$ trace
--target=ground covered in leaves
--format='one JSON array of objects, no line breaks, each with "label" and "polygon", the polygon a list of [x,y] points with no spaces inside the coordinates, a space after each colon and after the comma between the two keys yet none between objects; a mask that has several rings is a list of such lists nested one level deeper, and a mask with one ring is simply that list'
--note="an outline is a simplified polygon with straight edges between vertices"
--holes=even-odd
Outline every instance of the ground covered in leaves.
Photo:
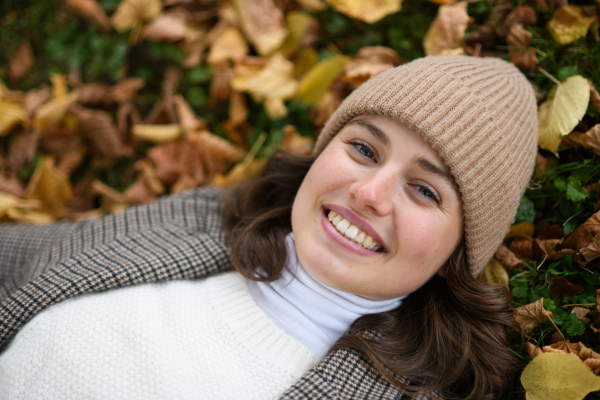
[{"label": "ground covered in leaves", "polygon": [[534,85],[539,100],[540,146],[536,171],[507,240],[483,273],[483,280],[510,288],[522,334],[512,348],[527,366],[509,398],[554,399],[599,398],[600,346],[600,95],[599,5],[598,1],[536,0],[508,1],[402,0],[9,0],[3,2],[0,19],[0,221],[46,223],[64,218],[92,218],[200,185],[228,186],[252,174],[277,146],[299,154],[310,154],[315,134],[346,95],[369,77],[391,67],[428,54],[463,54],[500,57],[517,64]]}]

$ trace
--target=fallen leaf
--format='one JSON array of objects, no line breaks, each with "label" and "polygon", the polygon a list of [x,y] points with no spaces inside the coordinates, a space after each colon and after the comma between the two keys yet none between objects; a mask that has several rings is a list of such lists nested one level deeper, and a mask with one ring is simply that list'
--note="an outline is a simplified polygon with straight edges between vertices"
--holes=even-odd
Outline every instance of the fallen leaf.
[{"label": "fallen leaf", "polygon": [[6,162],[7,167],[10,171],[17,172],[22,167],[30,163],[34,160],[38,147],[39,133],[31,130],[27,130],[14,135],[9,147]]},{"label": "fallen leaf", "polygon": [[232,91],[230,98],[230,101],[228,109],[229,121],[233,126],[239,126],[243,124],[247,120],[248,116],[248,109],[245,98],[243,94],[237,91]]},{"label": "fallen leaf", "polygon": [[568,5],[558,9],[554,12],[553,17],[548,23],[547,27],[556,42],[562,45],[573,42],[586,35],[595,18],[593,17],[586,17],[584,16],[580,7],[572,5]]},{"label": "fallen leaf", "polygon": [[189,135],[190,142],[196,145],[198,149],[212,155],[216,159],[221,160],[227,163],[232,163],[237,162],[244,158],[246,152],[238,147],[232,144],[226,140],[215,135],[205,130],[201,131],[193,132]]},{"label": "fallen leaf", "polygon": [[11,82],[17,82],[27,74],[33,66],[35,62],[35,58],[29,40],[23,39],[20,45],[11,58],[8,67],[8,71]]},{"label": "fallen leaf", "polygon": [[78,92],[76,91],[66,96],[55,98],[37,109],[33,118],[33,125],[36,130],[41,131],[58,126],[64,119],[69,109],[78,99]]},{"label": "fallen leaf", "polygon": [[588,309],[583,307],[575,306],[571,311],[571,313],[575,314],[580,321],[584,321],[587,319],[586,316],[591,310]]},{"label": "fallen leaf", "polygon": [[29,121],[28,116],[22,101],[16,101],[0,97],[0,137],[5,136],[14,128],[19,125],[26,127]]},{"label": "fallen leaf", "polygon": [[39,211],[41,204],[38,200],[27,200],[21,199],[8,193],[4,193],[0,191],[0,221],[11,221],[23,223],[38,224],[45,224],[53,222],[53,217],[43,212]]},{"label": "fallen leaf", "polygon": [[52,92],[48,86],[44,86],[39,89],[28,90],[25,96],[24,103],[27,114],[32,118],[36,110],[41,106],[51,100],[52,96]]},{"label": "fallen leaf", "polygon": [[190,132],[198,130],[206,129],[208,126],[205,120],[197,117],[192,109],[185,99],[180,95],[174,95],[174,101],[180,125],[185,133],[187,134]]},{"label": "fallen leaf", "polygon": [[216,175],[212,183],[212,185],[219,187],[231,187],[257,173],[264,164],[266,160],[264,159],[254,159],[246,163],[244,162],[240,163],[235,166],[225,175],[220,174]]},{"label": "fallen leaf", "polygon": [[400,11],[402,3],[402,0],[326,0],[330,5],[338,11],[352,18],[358,19],[368,23],[373,23],[381,19],[386,16]]},{"label": "fallen leaf", "polygon": [[457,0],[427,0],[433,3],[439,4],[442,5],[451,5],[455,4]]},{"label": "fallen leaf", "polygon": [[135,124],[131,130],[133,136],[141,140],[153,143],[164,143],[174,141],[181,137],[183,130],[178,124],[153,125],[149,124]]},{"label": "fallen leaf", "polygon": [[122,103],[129,102],[133,101],[138,91],[144,87],[146,83],[145,79],[139,78],[131,77],[122,80],[110,89],[110,93],[114,100],[118,103]]},{"label": "fallen leaf", "polygon": [[248,54],[249,50],[246,40],[240,31],[235,27],[229,26],[218,36],[215,39],[212,43],[208,56],[207,61],[212,64],[220,63],[229,60],[236,61],[242,59]]},{"label": "fallen leaf", "polygon": [[516,65],[525,68],[534,68],[538,65],[538,60],[536,56],[535,50],[530,48],[532,33],[524,29],[522,24],[514,24],[509,28],[506,40],[508,46],[512,47],[509,51],[509,60]]},{"label": "fallen leaf", "polygon": [[69,93],[69,89],[66,76],[62,74],[51,74],[52,92],[52,97],[55,99],[63,98],[64,97],[68,97]]},{"label": "fallen leaf", "polygon": [[423,40],[423,45],[426,55],[448,54],[450,52],[463,51],[460,47],[470,19],[467,13],[467,2],[463,1],[452,5],[444,5],[440,6],[436,17],[430,26]]},{"label": "fallen leaf", "polygon": [[159,16],[162,12],[162,5],[160,0],[122,0],[111,18],[113,26],[119,31],[125,31],[131,29],[141,29],[143,24],[150,21]]},{"label": "fallen leaf", "polygon": [[18,177],[14,174],[10,174],[7,176],[0,174],[0,192],[7,193],[20,198],[24,196],[25,189],[24,185]]},{"label": "fallen leaf", "polygon": [[514,312],[515,319],[521,324],[526,335],[537,325],[540,323],[546,322],[553,316],[552,312],[545,310],[543,304],[543,297],[535,302],[516,308]]},{"label": "fallen leaf", "polygon": [[597,124],[586,132],[584,133],[574,132],[568,136],[573,135],[577,142],[579,142],[583,147],[587,148],[591,148],[595,154],[600,155],[600,124]]},{"label": "fallen leaf", "polygon": [[508,289],[509,285],[508,284],[509,277],[507,272],[503,265],[498,261],[492,258],[484,268],[479,277],[481,281],[493,286],[503,287]]},{"label": "fallen leaf", "polygon": [[89,20],[98,24],[102,29],[104,33],[108,33],[110,30],[110,21],[104,10],[100,4],[95,0],[66,0],[66,5],[74,11],[83,17]]},{"label": "fallen leaf", "polygon": [[260,55],[265,55],[270,53],[280,46],[283,42],[288,33],[284,25],[283,16],[282,11],[274,4],[273,0],[256,0],[252,1],[240,0],[233,0],[233,4],[237,12],[243,30],[246,36]]},{"label": "fallen leaf", "polygon": [[382,46],[369,46],[361,48],[354,58],[346,64],[343,79],[353,83],[358,86],[374,76],[384,71],[400,64],[402,61],[397,52],[392,49]]},{"label": "fallen leaf", "polygon": [[516,24],[520,24],[524,27],[531,26],[535,24],[537,17],[535,10],[528,6],[518,5],[508,14],[504,20],[504,24],[507,29]]},{"label": "fallen leaf", "polygon": [[291,11],[285,17],[286,27],[288,34],[282,44],[274,51],[287,58],[288,58],[295,54],[300,47],[306,48],[312,40],[305,40],[308,31],[309,33],[312,27],[313,32],[318,23],[317,20],[309,14],[302,12],[297,12]]},{"label": "fallen leaf", "polygon": [[232,88],[239,91],[250,93],[256,101],[264,101],[264,105],[268,115],[274,119],[283,117],[287,115],[287,110],[283,102],[292,98],[296,92],[298,84],[293,75],[294,66],[291,62],[285,59],[280,54],[275,54],[268,62],[263,69],[253,75],[247,76],[236,76],[231,82]]},{"label": "fallen leaf", "polygon": [[506,269],[508,272],[514,268],[523,266],[523,263],[517,257],[507,246],[501,245],[498,249],[494,256]]},{"label": "fallen leaf", "polygon": [[506,236],[507,239],[517,237],[525,238],[529,238],[533,237],[535,230],[535,226],[529,222],[525,221],[520,223],[511,225],[510,229]]},{"label": "fallen leaf", "polygon": [[550,288],[552,295],[562,301],[563,297],[571,297],[580,293],[584,291],[584,287],[572,283],[568,281],[566,277],[560,276],[552,279],[552,284]]},{"label": "fallen leaf", "polygon": [[59,219],[66,215],[68,210],[68,203],[72,197],[72,188],[67,175],[57,169],[55,166],[53,158],[49,157],[42,157],[37,166],[26,188],[26,199],[35,199],[41,202],[41,210],[45,211],[51,215],[56,219]]},{"label": "fallen leaf", "polygon": [[333,82],[337,78],[343,73],[346,63],[350,60],[346,57],[341,55],[336,55],[328,59],[321,61],[309,70],[299,84],[297,92],[297,96],[305,103],[320,106],[326,93]]},{"label": "fallen leaf", "polygon": [[529,341],[527,341],[526,348],[527,346],[527,351],[532,360],[533,359],[538,356],[544,353],[542,349],[538,346]]},{"label": "fallen leaf", "polygon": [[551,90],[546,101],[540,105],[538,110],[539,134],[539,147],[556,153],[562,137],[568,135],[575,127],[585,114],[589,101],[590,92],[587,80],[579,75],[576,75],[557,85]]},{"label": "fallen leaf", "polygon": [[582,342],[572,343],[569,341],[561,341],[551,345],[542,347],[544,352],[553,353],[572,354],[576,356],[596,374],[600,371],[600,354],[587,347]]},{"label": "fallen leaf", "polygon": [[155,173],[158,179],[169,187],[174,186],[179,180],[180,182],[185,176],[192,186],[196,186],[205,183],[205,174],[199,152],[196,146],[185,140],[179,140],[174,142],[158,145],[149,150],[148,155],[155,167]]},{"label": "fallen leaf", "polygon": [[600,390],[600,377],[597,376],[575,356],[571,354],[545,353],[538,356],[529,363],[525,368],[521,376],[521,382],[526,392],[526,396],[527,400],[581,400],[589,393],[595,391]]},{"label": "fallen leaf", "polygon": [[589,81],[588,80],[590,87],[590,98],[594,107],[599,114],[600,114],[600,95],[596,90],[594,85]]},{"label": "fallen leaf", "polygon": [[587,263],[588,263],[600,257],[600,244],[596,236],[600,237],[600,234],[596,234],[593,240],[590,240],[588,244],[580,248],[580,253],[584,258]]},{"label": "fallen leaf", "polygon": [[284,138],[282,144],[282,148],[289,152],[293,154],[300,155],[308,155],[312,154],[314,144],[314,140],[310,137],[305,136],[301,136],[296,128],[292,125],[286,125],[284,128]]},{"label": "fallen leaf", "polygon": [[113,106],[115,102],[111,94],[110,88],[107,84],[99,83],[90,83],[79,88],[79,96],[78,100],[80,104],[88,107],[101,108],[107,109]]},{"label": "fallen leaf", "polygon": [[115,159],[124,156],[132,156],[133,152],[130,148],[126,147],[122,141],[119,131],[114,123],[112,118],[108,112],[101,110],[93,110],[80,107],[73,107],[72,112],[78,122],[80,131],[83,136],[88,138],[92,144],[92,151],[102,157],[108,159]]},{"label": "fallen leaf", "polygon": [[326,4],[322,1],[324,0],[296,0],[297,3],[303,8],[307,11],[312,12],[316,12],[321,11],[326,8]]}]

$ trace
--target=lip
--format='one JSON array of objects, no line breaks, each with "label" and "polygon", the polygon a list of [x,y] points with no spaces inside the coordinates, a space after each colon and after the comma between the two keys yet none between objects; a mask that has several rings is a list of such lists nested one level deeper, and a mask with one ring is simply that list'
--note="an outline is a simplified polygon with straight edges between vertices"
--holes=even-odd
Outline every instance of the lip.
[{"label": "lip", "polygon": [[[372,256],[384,254],[387,252],[386,247],[382,239],[368,223],[358,217],[348,209],[341,206],[329,204],[324,204],[321,214],[321,222],[326,232],[337,242],[344,247],[358,254],[363,255]],[[379,252],[375,252],[366,249],[361,245],[346,237],[337,230],[331,223],[327,217],[328,210],[333,211],[345,218],[353,225],[357,226],[362,231],[368,234],[382,246],[383,250]]]}]

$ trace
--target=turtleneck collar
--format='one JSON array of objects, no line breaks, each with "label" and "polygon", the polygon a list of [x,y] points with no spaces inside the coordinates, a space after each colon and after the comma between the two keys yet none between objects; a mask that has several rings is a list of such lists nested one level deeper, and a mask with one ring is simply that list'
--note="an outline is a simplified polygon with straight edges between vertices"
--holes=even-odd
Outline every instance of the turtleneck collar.
[{"label": "turtleneck collar", "polygon": [[285,239],[288,255],[287,261],[281,275],[277,280],[270,282],[257,282],[248,280],[247,284],[251,295],[257,304],[278,327],[307,346],[321,358],[338,338],[346,332],[354,320],[363,315],[378,313],[391,310],[399,306],[402,302],[403,297],[379,301],[366,299],[359,296],[332,288],[318,281],[307,272],[298,259],[293,234],[289,233]]}]

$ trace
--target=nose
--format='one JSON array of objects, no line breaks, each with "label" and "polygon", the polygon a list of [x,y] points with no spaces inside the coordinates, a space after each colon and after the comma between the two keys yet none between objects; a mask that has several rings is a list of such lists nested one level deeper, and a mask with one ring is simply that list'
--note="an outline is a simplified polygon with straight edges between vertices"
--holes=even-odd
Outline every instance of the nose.
[{"label": "nose", "polygon": [[392,174],[384,169],[377,170],[377,171],[355,180],[350,186],[350,195],[355,204],[358,209],[366,209],[381,215],[386,215],[392,212],[394,195],[396,195],[397,183]]}]

